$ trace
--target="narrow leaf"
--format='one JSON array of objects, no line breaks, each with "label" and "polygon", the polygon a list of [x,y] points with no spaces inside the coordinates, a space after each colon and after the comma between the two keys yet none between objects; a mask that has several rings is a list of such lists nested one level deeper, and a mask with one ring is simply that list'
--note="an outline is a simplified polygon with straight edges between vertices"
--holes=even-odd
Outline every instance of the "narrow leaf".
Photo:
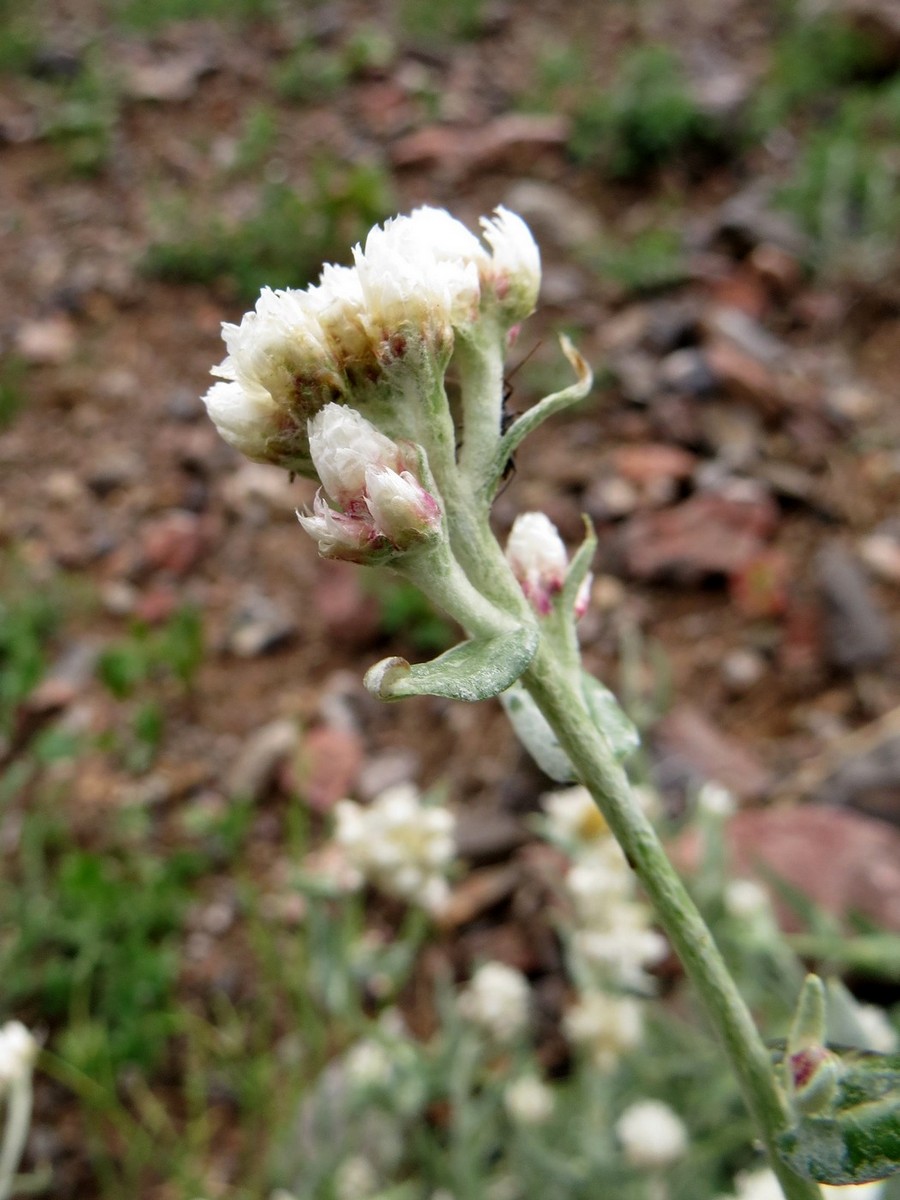
[{"label": "narrow leaf", "polygon": [[616,758],[621,762],[629,758],[640,746],[640,735],[637,728],[623,709],[612,691],[586,671],[582,673],[582,688],[586,703],[595,723],[609,743]]},{"label": "narrow leaf", "polygon": [[516,683],[500,695],[500,699],[518,739],[544,773],[557,782],[572,782],[575,778],[573,769],[568,757],[561,747],[549,724],[530,695],[521,684]]}]

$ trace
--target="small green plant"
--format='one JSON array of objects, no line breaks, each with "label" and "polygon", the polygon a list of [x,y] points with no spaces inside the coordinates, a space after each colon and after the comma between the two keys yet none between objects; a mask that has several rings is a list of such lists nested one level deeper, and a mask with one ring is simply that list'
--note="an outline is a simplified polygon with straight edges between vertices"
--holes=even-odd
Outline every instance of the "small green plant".
[{"label": "small green plant", "polygon": [[320,103],[332,96],[347,82],[349,72],[347,63],[339,52],[325,49],[313,42],[303,40],[278,64],[273,76],[274,89],[285,99],[300,104],[315,101]]},{"label": "small green plant", "polygon": [[447,39],[460,40],[473,39],[483,32],[485,24],[485,9],[484,0],[457,0],[452,4],[436,6],[425,0],[403,0],[400,12],[399,26],[405,36],[424,42],[432,43]]},{"label": "small green plant", "polygon": [[112,152],[119,111],[119,96],[114,74],[109,64],[96,51],[88,55],[82,67],[73,78],[58,81],[50,85],[51,95],[44,131],[47,138],[60,147],[69,169],[78,174],[89,176],[97,174],[104,169]]},{"label": "small green plant", "polygon": [[112,17],[124,26],[145,31],[151,31],[170,23],[194,20],[212,19],[242,23],[260,20],[270,15],[274,7],[271,0],[157,0],[152,5],[139,0],[106,0],[106,5]]},{"label": "small green plant", "polygon": [[362,236],[373,219],[387,211],[390,189],[386,175],[380,167],[361,165],[345,168],[327,160],[316,165],[308,192],[301,194],[285,184],[268,184],[263,189],[258,212],[241,224],[229,226],[219,218],[199,218],[192,201],[185,197],[164,216],[164,223],[171,233],[151,246],[143,262],[146,274],[175,282],[227,282],[238,297],[251,296],[265,284],[274,287],[300,287],[316,274],[322,261],[343,254],[347,239],[353,241]]},{"label": "small green plant", "polygon": [[595,164],[611,179],[631,179],[689,150],[708,145],[716,140],[716,131],[709,117],[700,110],[690,94],[678,59],[666,46],[646,45],[632,51],[624,58],[613,82],[607,89],[583,100],[574,115],[570,149],[578,161]]},{"label": "small green plant", "polygon": [[900,86],[894,81],[879,89],[856,89],[846,97],[831,122],[811,134],[791,181],[781,191],[780,200],[797,218],[814,239],[817,259],[814,265],[830,271],[847,272],[864,279],[883,275],[896,250],[896,241],[900,226],[900,171],[894,150],[900,131]]},{"label": "small green plant", "polygon": [[24,405],[24,387],[26,368],[24,361],[14,355],[0,356],[0,431],[11,425]]},{"label": "small green plant", "polygon": [[29,18],[30,14],[13,0],[1,0],[0,5],[0,73],[22,73],[30,67],[39,40],[37,27]]},{"label": "small green plant", "polygon": [[401,638],[419,653],[435,653],[446,649],[452,642],[454,634],[451,625],[439,615],[419,590],[402,581],[376,577],[368,582],[379,603],[381,628],[386,636],[396,639]]},{"label": "small green plant", "polygon": [[591,263],[603,278],[616,284],[629,293],[642,293],[673,286],[685,278],[686,264],[681,237],[674,230],[655,226],[638,234],[627,241],[615,242],[607,241],[589,256]]},{"label": "small green plant", "polygon": [[98,673],[101,680],[118,700],[130,697],[139,686],[161,676],[172,676],[183,688],[189,688],[203,657],[203,640],[202,621],[196,609],[185,607],[176,612],[162,629],[154,630],[141,623],[135,624],[128,638],[106,648],[98,662]]},{"label": "small green plant", "polygon": [[52,590],[33,588],[8,565],[7,570],[12,577],[4,595],[0,595],[0,735],[8,735],[11,731],[16,709],[41,679],[46,669],[48,647],[52,636],[59,623],[60,609]]},{"label": "small green plant", "polygon": [[570,42],[558,42],[543,47],[538,56],[527,91],[518,97],[518,106],[526,110],[548,112],[563,110],[567,111],[584,98],[589,79],[589,70],[585,47],[581,44]]},{"label": "small green plant", "polygon": [[236,174],[246,174],[260,169],[273,152],[278,140],[278,120],[276,112],[268,105],[261,104],[251,107],[245,115],[235,151],[232,169]]},{"label": "small green plant", "polygon": [[796,20],[775,44],[770,67],[757,92],[757,97],[749,115],[750,128],[756,136],[761,135],[799,111],[808,109],[819,101],[830,107],[834,105],[836,92],[872,70],[876,50],[871,40],[835,16],[823,15],[811,20]]}]

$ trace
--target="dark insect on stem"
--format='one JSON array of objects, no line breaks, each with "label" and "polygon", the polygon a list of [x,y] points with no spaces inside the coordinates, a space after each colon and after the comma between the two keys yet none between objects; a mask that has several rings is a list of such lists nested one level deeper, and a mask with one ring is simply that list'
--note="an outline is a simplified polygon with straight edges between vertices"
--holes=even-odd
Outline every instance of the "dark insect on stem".
[{"label": "dark insect on stem", "polygon": [[[540,340],[529,351],[503,379],[502,403],[500,425],[500,433],[502,437],[516,421],[517,414],[509,410],[508,404],[514,392],[513,377],[529,360],[541,345]],[[515,473],[516,468],[514,458],[511,454],[504,467],[501,477],[501,486],[496,495],[501,494]]]}]

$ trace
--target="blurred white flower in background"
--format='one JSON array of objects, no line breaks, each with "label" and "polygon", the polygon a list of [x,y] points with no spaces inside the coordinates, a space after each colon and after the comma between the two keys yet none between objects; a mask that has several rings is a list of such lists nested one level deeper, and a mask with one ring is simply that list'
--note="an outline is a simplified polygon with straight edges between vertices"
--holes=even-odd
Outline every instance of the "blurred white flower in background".
[{"label": "blurred white flower in background", "polygon": [[518,970],[500,962],[489,962],[478,967],[469,983],[460,994],[458,1001],[459,1012],[467,1020],[480,1028],[495,1040],[502,1043],[515,1040],[528,1026],[530,1005],[530,988],[524,975]]},{"label": "blurred white flower in background", "polygon": [[446,901],[449,891],[446,876],[455,859],[455,819],[446,807],[427,803],[413,784],[401,784],[385,790],[367,807],[346,799],[335,807],[336,822],[335,840],[345,851],[361,882],[368,881],[386,893],[420,906],[430,912],[438,912]]},{"label": "blurred white flower in background", "polygon": [[545,827],[551,838],[572,850],[588,847],[600,839],[606,840],[610,834],[607,823],[587,789],[579,785],[544,794],[540,800],[546,814]]},{"label": "blurred white flower in background", "polygon": [[669,1106],[660,1101],[649,1099],[636,1102],[627,1109],[615,1124],[615,1132],[627,1161],[636,1167],[651,1170],[669,1166],[684,1156],[688,1145],[687,1131],[685,1125]]},{"label": "blurred white flower in background", "polygon": [[369,1197],[374,1197],[382,1186],[378,1174],[369,1160],[360,1155],[356,1155],[345,1160],[338,1168],[334,1175],[333,1190],[335,1200],[365,1200]]},{"label": "blurred white flower in background", "polygon": [[699,812],[705,815],[723,819],[733,816],[737,810],[737,803],[732,791],[715,781],[709,781],[701,786],[696,797],[696,805]]},{"label": "blurred white flower in background", "polygon": [[608,1072],[615,1068],[624,1053],[634,1048],[640,1042],[643,1030],[643,1010],[640,1002],[631,997],[597,990],[583,993],[579,999],[564,1015],[564,1028],[567,1036],[588,1056],[599,1071]]},{"label": "blurred white flower in background", "polygon": [[882,1053],[893,1053],[898,1047],[898,1036],[897,1031],[890,1021],[885,1011],[877,1005],[858,1003],[855,1007],[854,1014],[865,1035],[867,1043],[866,1048]]},{"label": "blurred white flower in background", "polygon": [[555,1095],[552,1088],[534,1074],[523,1075],[509,1083],[504,1092],[504,1105],[509,1116],[518,1123],[524,1125],[539,1125],[547,1121],[552,1114],[555,1104]]}]

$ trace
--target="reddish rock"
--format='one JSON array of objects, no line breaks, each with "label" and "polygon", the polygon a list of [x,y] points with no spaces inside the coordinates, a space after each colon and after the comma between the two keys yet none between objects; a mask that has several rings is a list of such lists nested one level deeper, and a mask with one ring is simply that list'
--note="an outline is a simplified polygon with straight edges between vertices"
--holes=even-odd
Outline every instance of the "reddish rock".
[{"label": "reddish rock", "polygon": [[144,565],[149,569],[162,571],[179,578],[188,574],[197,564],[209,548],[211,538],[208,523],[199,515],[183,510],[175,510],[146,523],[141,533],[141,543]]},{"label": "reddish rock", "polygon": [[335,561],[322,564],[313,588],[313,604],[324,623],[326,635],[344,646],[363,648],[371,645],[378,635],[381,621],[378,601],[371,591],[365,591],[363,574],[358,566]]},{"label": "reddish rock", "polygon": [[352,794],[364,757],[364,746],[361,737],[352,731],[331,726],[321,726],[310,731],[304,736],[298,759],[294,765],[295,783],[305,803],[316,812],[329,812],[338,801]]},{"label": "reddish rock", "polygon": [[687,479],[693,473],[697,460],[695,455],[679,447],[660,443],[643,443],[636,445],[623,446],[614,450],[611,455],[612,465],[617,475],[641,487],[652,487],[662,481]]},{"label": "reddish rock", "polygon": [[467,126],[427,126],[397,140],[393,146],[391,154],[393,166],[421,168],[430,164],[444,170],[449,176],[457,178],[479,171],[513,166],[520,170],[524,161],[542,152],[563,150],[568,136],[568,121],[565,117],[512,113],[498,117],[478,129]]},{"label": "reddish rock", "polygon": [[138,598],[133,609],[133,615],[139,620],[151,626],[157,626],[163,624],[171,617],[178,607],[180,600],[178,592],[172,587],[165,585],[152,587]]},{"label": "reddish rock", "polygon": [[727,390],[740,399],[751,401],[767,414],[776,414],[782,407],[778,378],[768,367],[724,338],[711,341],[705,348],[708,365]]},{"label": "reddish rock", "polygon": [[[900,932],[900,832],[882,820],[837,808],[809,805],[793,808],[777,808],[739,812],[730,824],[727,835],[731,871],[738,876],[770,872],[805,894],[829,912],[842,917],[860,913],[886,929]],[[783,905],[782,917],[787,928],[801,928],[800,919]]]},{"label": "reddish rock", "polygon": [[767,549],[751,559],[729,578],[730,594],[737,608],[749,619],[779,617],[786,611],[789,597],[788,593],[791,572],[789,560],[781,550]]},{"label": "reddish rock", "polygon": [[665,774],[682,775],[701,780],[713,780],[728,788],[740,801],[765,797],[772,785],[771,774],[747,746],[715,725],[704,713],[688,704],[678,704],[654,727],[653,740],[657,753],[664,759]]},{"label": "reddish rock", "polygon": [[743,500],[712,493],[701,493],[672,508],[657,512],[639,513],[629,519],[623,530],[623,550],[626,569],[635,578],[646,580],[673,577],[683,581],[693,581],[712,574],[732,575],[744,569],[762,554],[777,525],[778,511],[774,501],[763,495]]}]

